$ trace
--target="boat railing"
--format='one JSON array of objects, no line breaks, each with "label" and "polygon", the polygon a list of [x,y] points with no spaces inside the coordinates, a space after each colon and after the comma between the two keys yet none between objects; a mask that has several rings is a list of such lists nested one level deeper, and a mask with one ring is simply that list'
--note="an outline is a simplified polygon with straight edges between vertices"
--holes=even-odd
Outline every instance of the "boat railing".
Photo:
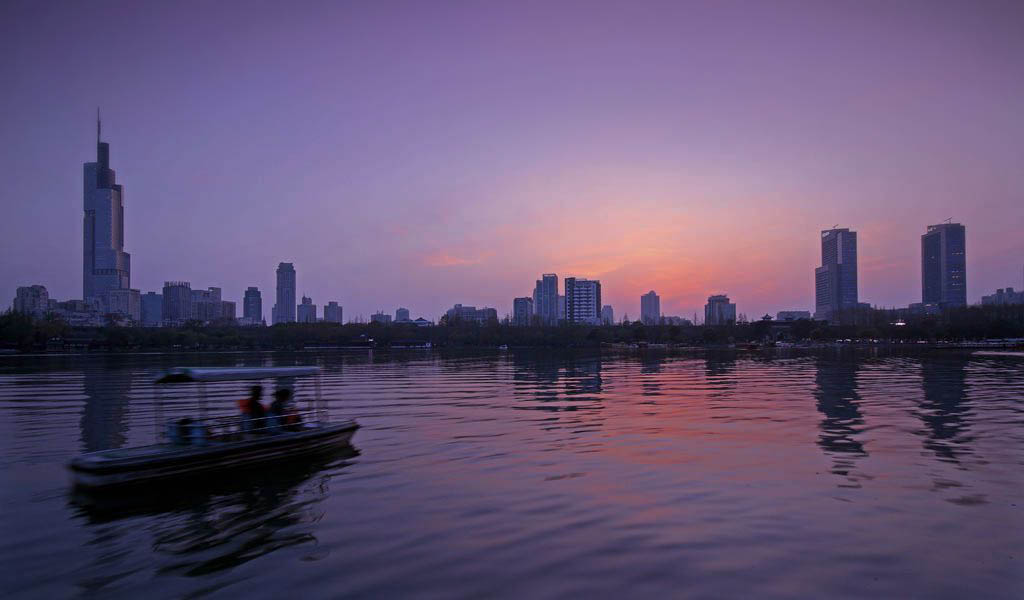
[{"label": "boat railing", "polygon": [[290,412],[282,418],[275,415],[257,418],[240,415],[195,419],[188,417],[168,421],[161,433],[162,440],[178,445],[189,445],[202,446],[220,443],[255,439],[259,439],[264,436],[300,431],[306,428],[323,426],[322,414],[320,410]]}]

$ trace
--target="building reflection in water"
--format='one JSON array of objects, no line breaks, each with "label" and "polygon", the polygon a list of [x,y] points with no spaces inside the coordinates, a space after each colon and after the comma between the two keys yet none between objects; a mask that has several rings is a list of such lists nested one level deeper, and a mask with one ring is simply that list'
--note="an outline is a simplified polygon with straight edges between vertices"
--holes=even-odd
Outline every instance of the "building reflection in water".
[{"label": "building reflection in water", "polygon": [[123,360],[120,368],[107,363],[83,370],[83,389],[85,401],[80,422],[81,445],[84,452],[90,452],[113,448],[119,448],[124,445],[128,429],[127,424],[128,408],[132,383],[132,370],[123,366]]},{"label": "building reflection in water", "polygon": [[924,445],[941,460],[949,462],[959,462],[960,456],[970,452],[969,444],[973,438],[968,435],[970,418],[972,414],[972,404],[967,397],[966,368],[968,360],[966,356],[948,356],[938,357],[930,356],[921,359],[923,397],[917,414],[927,429]]},{"label": "building reflection in water", "polygon": [[589,357],[574,357],[567,360],[565,364],[564,380],[565,394],[569,396],[599,394],[602,390],[602,365],[600,355]]},{"label": "building reflection in water", "polygon": [[514,354],[512,359],[514,392],[519,399],[516,409],[552,413],[539,419],[529,418],[546,430],[568,430],[579,433],[602,427],[604,419],[600,415],[604,407],[600,395],[603,390],[602,363],[600,355],[586,356],[562,356],[557,354],[524,352]]},{"label": "building reflection in water", "polygon": [[814,395],[818,411],[824,416],[819,426],[820,430],[818,445],[833,461],[832,473],[846,477],[851,481],[856,482],[856,477],[851,475],[857,459],[868,455],[863,443],[856,438],[864,429],[864,419],[859,406],[861,400],[857,388],[858,363],[852,358],[828,358],[818,357],[816,364],[816,370]]},{"label": "building reflection in water", "polygon": [[662,367],[665,361],[665,354],[650,352],[645,352],[641,357],[642,391],[642,395],[647,396],[658,396],[662,395],[662,382],[663,378],[659,376],[662,371]]}]

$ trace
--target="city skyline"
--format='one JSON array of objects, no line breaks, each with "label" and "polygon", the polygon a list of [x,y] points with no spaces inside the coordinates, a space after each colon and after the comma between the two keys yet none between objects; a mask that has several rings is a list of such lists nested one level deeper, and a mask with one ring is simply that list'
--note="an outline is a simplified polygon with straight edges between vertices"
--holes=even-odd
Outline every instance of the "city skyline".
[{"label": "city skyline", "polygon": [[[967,225],[967,302],[1021,283],[1020,157],[1024,127],[1012,114],[1024,87],[1016,65],[1024,44],[1008,25],[1020,16],[992,8],[963,15],[956,6],[930,12],[931,28],[915,28],[921,7],[908,3],[851,23],[852,7],[802,7],[792,24],[765,7],[595,8],[583,14],[558,7],[533,20],[528,8],[447,11],[317,8],[311,35],[275,56],[262,43],[298,25],[255,11],[249,32],[201,37],[205,30],[231,31],[232,10],[212,6],[196,24],[184,8],[158,7],[152,11],[67,5],[66,21],[29,5],[6,5],[2,44],[22,49],[21,67],[2,66],[10,89],[1,101],[9,122],[2,158],[13,172],[0,233],[16,249],[0,264],[0,294],[13,299],[17,287],[42,283],[53,298],[73,299],[81,294],[81,164],[92,160],[94,107],[104,107],[104,141],[112,144],[119,182],[127,187],[124,246],[132,255],[131,287],[147,294],[176,279],[217,286],[238,303],[249,286],[259,287],[273,304],[275,264],[287,259],[300,271],[299,291],[322,303],[334,298],[351,319],[389,305],[437,319],[455,300],[511,312],[511,299],[524,296],[539,272],[601,280],[603,301],[635,320],[643,291],[657,289],[665,315],[700,312],[709,292],[724,289],[748,316],[814,307],[815,233],[837,222],[858,232],[859,299],[883,307],[921,301],[920,232],[948,218]],[[730,57],[722,48],[720,22],[736,23],[749,35]],[[517,51],[532,30],[565,32],[565,41],[546,37],[537,55]],[[96,44],[88,33],[116,14],[120,24],[109,44]],[[807,50],[823,45],[838,55],[840,78]],[[369,65],[312,59],[358,49]],[[456,53],[443,32],[480,46],[472,56]],[[173,33],[199,36],[194,51],[163,42]],[[199,53],[219,57],[196,72],[178,71]],[[416,74],[447,64],[438,86]],[[108,80],[80,77],[116,65]],[[264,76],[279,83],[272,103],[267,98]],[[637,63],[629,76],[601,67]],[[768,41],[791,34],[793,46],[769,47]],[[607,36],[594,33],[620,20],[624,25]],[[843,91],[872,89],[849,102]],[[547,92],[541,103],[528,101],[539,88]],[[483,21],[480,37],[465,25]]]}]

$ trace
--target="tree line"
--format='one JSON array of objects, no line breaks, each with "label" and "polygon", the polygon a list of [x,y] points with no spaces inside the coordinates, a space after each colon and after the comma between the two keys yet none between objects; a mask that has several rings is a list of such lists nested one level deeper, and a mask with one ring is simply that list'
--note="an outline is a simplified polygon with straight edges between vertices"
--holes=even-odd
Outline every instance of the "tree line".
[{"label": "tree line", "polygon": [[141,351],[152,350],[264,350],[327,347],[405,347],[429,344],[435,347],[535,347],[558,348],[598,347],[605,344],[665,344],[695,346],[712,346],[733,343],[798,342],[827,342],[837,340],[872,340],[881,342],[964,341],[987,339],[1024,338],[1024,305],[976,306],[947,310],[935,315],[906,316],[904,311],[874,309],[863,311],[843,325],[831,325],[821,321],[805,320],[778,323],[767,317],[757,321],[716,326],[670,325],[645,325],[639,322],[610,325],[572,325],[517,327],[495,322],[482,324],[463,322],[424,327],[406,324],[352,323],[281,324],[268,327],[241,327],[220,323],[206,325],[196,322],[173,328],[158,328],[109,326],[92,328],[72,327],[54,315],[38,319],[10,311],[0,315],[0,347],[8,351],[77,350]]}]

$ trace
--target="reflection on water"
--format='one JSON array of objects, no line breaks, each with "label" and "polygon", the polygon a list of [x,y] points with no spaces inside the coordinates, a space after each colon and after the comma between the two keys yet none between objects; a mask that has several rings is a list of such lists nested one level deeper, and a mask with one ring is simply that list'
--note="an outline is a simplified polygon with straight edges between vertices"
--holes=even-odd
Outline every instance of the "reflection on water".
[{"label": "reflection on water", "polygon": [[[496,352],[450,356],[429,352],[367,352],[0,358],[0,487],[5,503],[0,549],[5,594],[16,597],[424,597],[844,597],[1015,598],[1023,587],[1024,519],[1018,495],[1024,487],[1024,356],[707,353],[703,355]],[[235,366],[319,364],[324,369],[323,390],[333,417],[356,417],[361,424],[353,450],[318,461],[267,468],[138,495],[69,498],[63,462],[79,451],[146,444],[156,412],[150,383],[157,371],[176,364]],[[210,385],[211,410],[234,410],[244,386]],[[163,415],[167,419],[195,412],[195,398],[184,391]]]},{"label": "reflection on water", "polygon": [[126,421],[132,384],[132,371],[116,367],[116,359],[110,358],[102,368],[86,370],[83,374],[83,392],[86,397],[80,421],[82,452],[90,452],[120,447],[124,444],[128,429]]},{"label": "reflection on water", "polygon": [[957,462],[960,455],[970,452],[969,444],[972,440],[968,435],[972,404],[967,393],[967,358],[960,356],[938,358],[930,357],[921,360],[921,368],[923,399],[917,414],[928,429],[928,436],[924,445],[943,460]]},{"label": "reflection on water", "polygon": [[851,474],[857,459],[867,455],[864,445],[858,438],[864,427],[864,419],[859,406],[861,400],[857,391],[857,381],[858,365],[854,360],[839,360],[820,358],[816,361],[815,390],[814,394],[818,411],[823,415],[818,442],[823,451],[833,458],[832,473],[848,477],[856,485],[856,477]]}]

